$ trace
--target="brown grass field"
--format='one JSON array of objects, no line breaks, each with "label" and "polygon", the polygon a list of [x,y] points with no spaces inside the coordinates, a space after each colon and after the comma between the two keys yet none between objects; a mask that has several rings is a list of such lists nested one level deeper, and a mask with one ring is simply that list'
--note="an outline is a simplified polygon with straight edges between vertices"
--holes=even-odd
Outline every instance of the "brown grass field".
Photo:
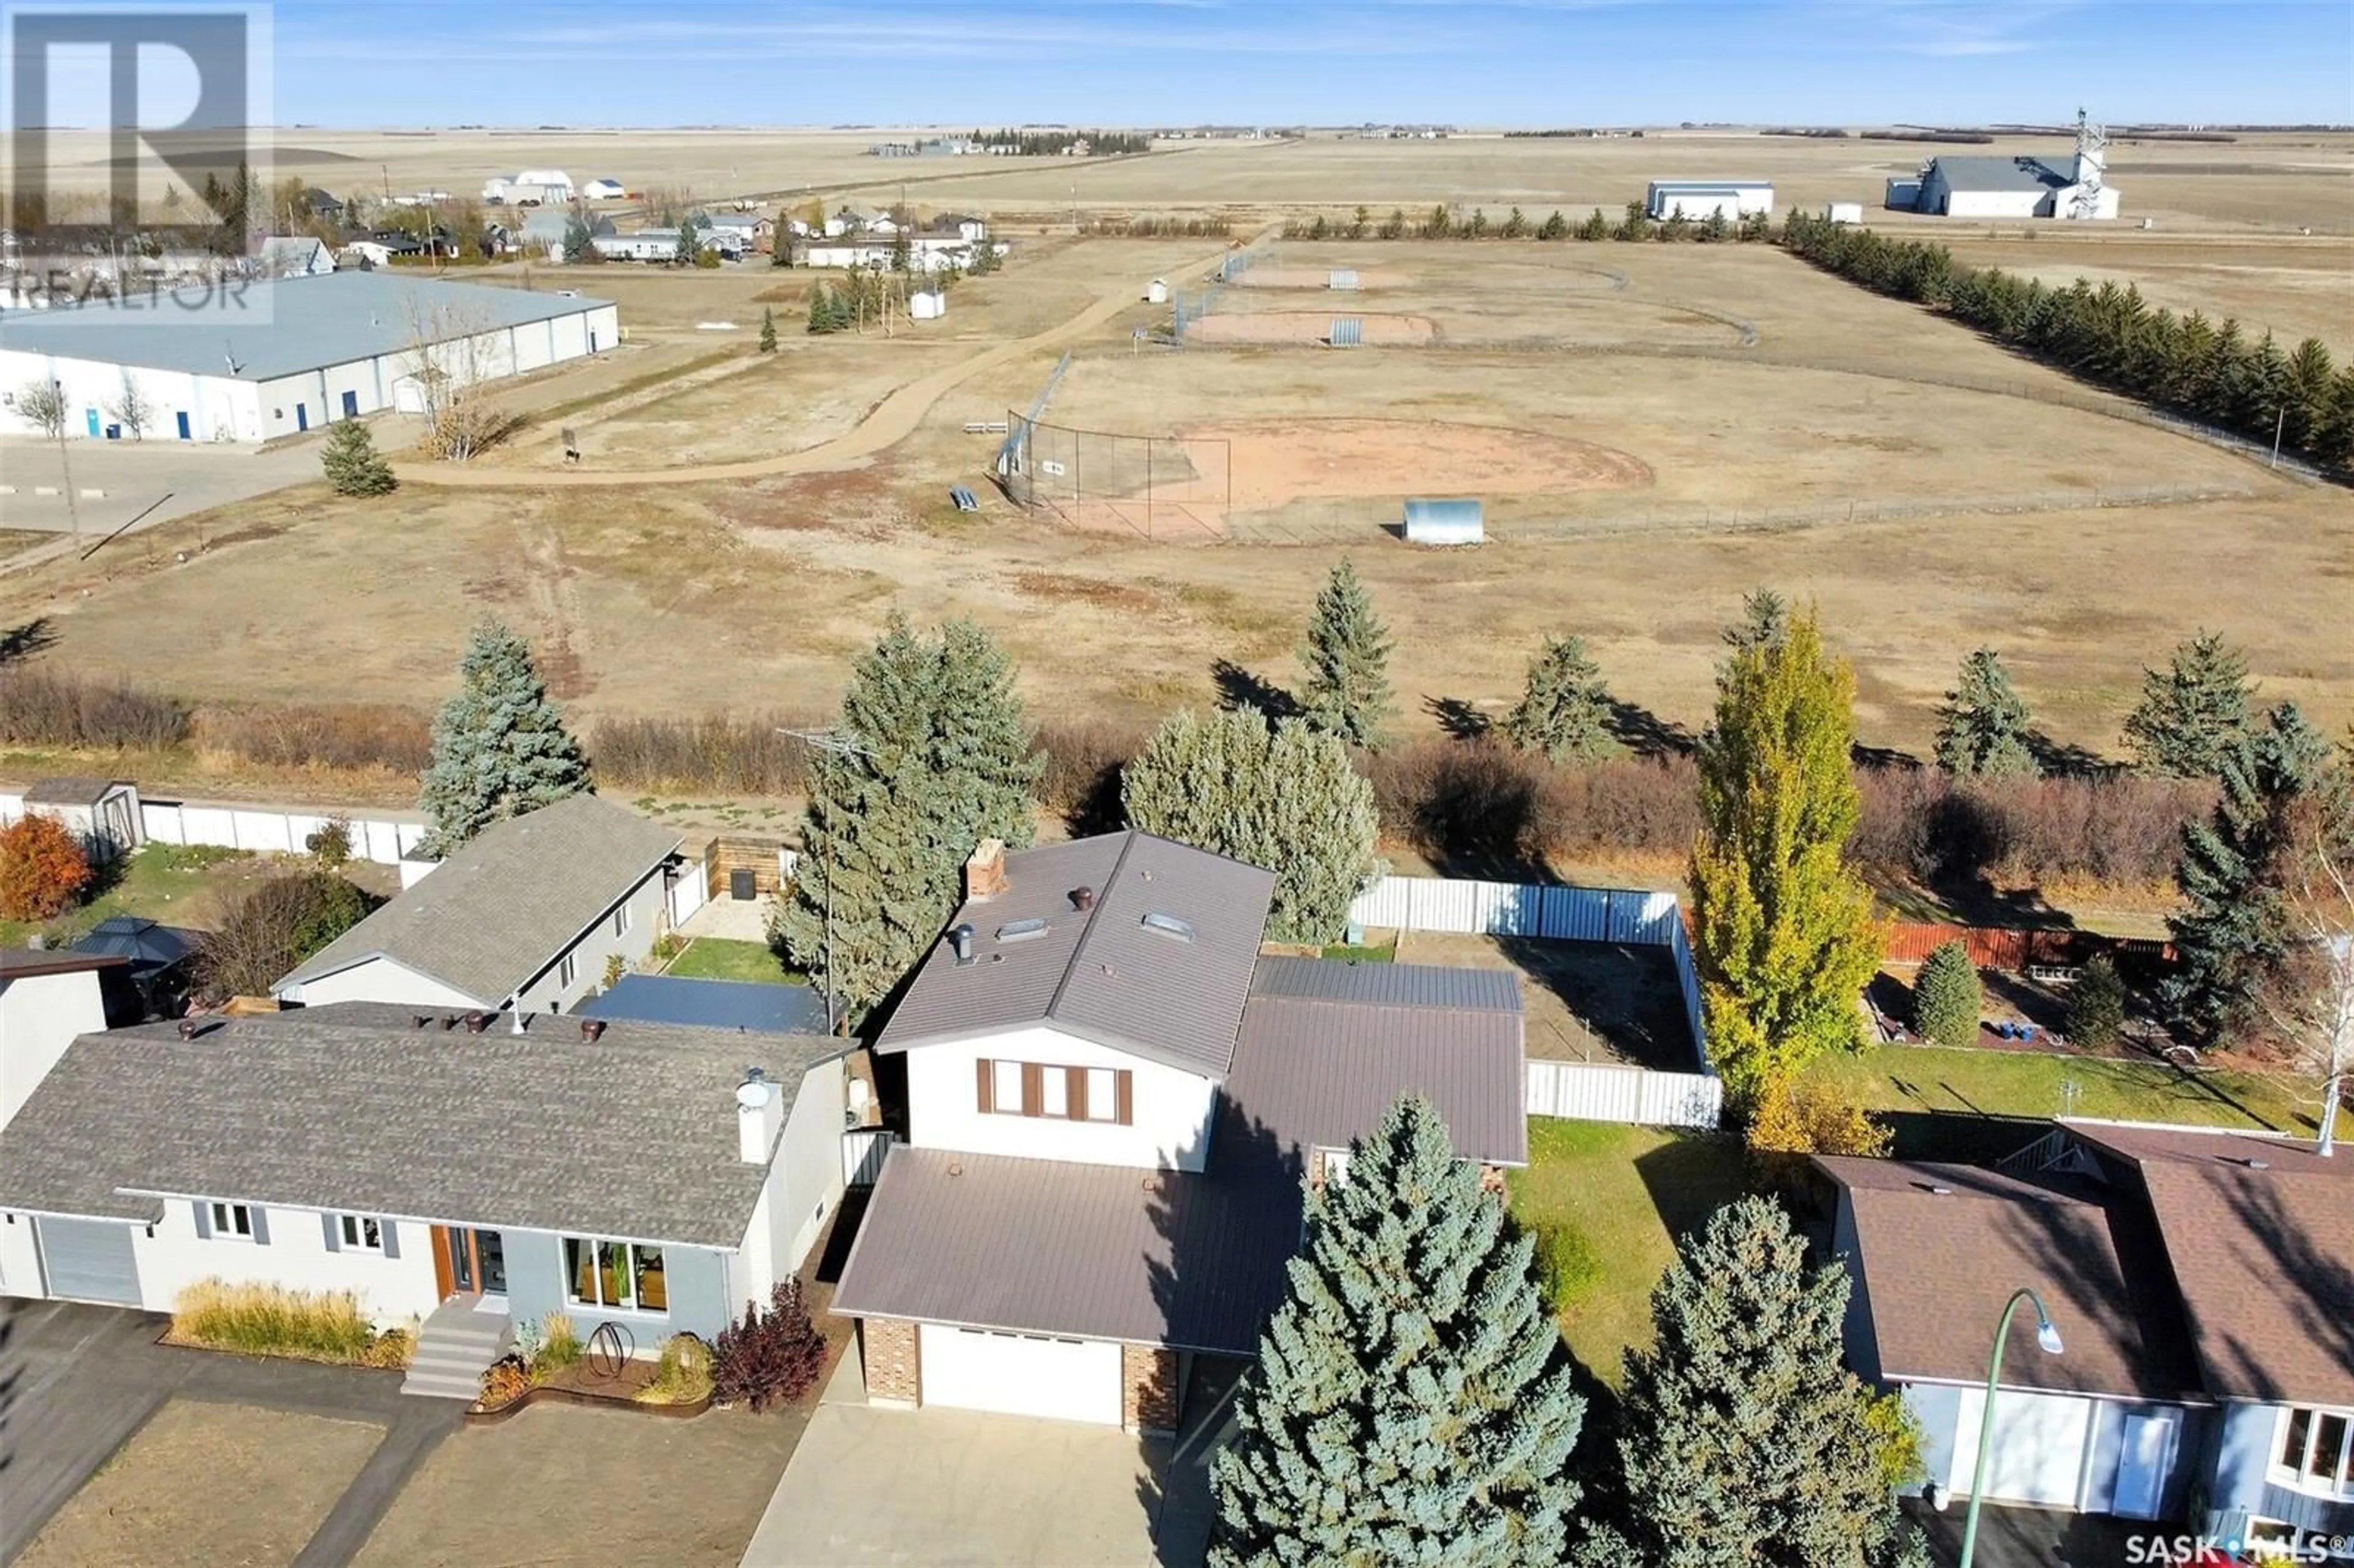
[{"label": "brown grass field", "polygon": [[[554,428],[573,425],[589,462],[567,487],[413,486],[360,503],[308,485],[123,539],[91,559],[0,576],[0,629],[48,617],[58,662],[166,686],[196,700],[436,701],[474,618],[500,613],[533,635],[577,715],[823,709],[887,613],[974,616],[1005,639],[1040,714],[1144,716],[1213,699],[1216,660],[1292,682],[1297,632],[1318,583],[1346,549],[1394,628],[1403,727],[1429,726],[1437,701],[1507,702],[1541,635],[1583,632],[1621,697],[1685,725],[1703,718],[1720,627],[1760,582],[1813,599],[1858,667],[1862,737],[1918,751],[1961,654],[1995,644],[2054,738],[2108,750],[2146,663],[2201,626],[2243,642],[2267,696],[2295,696],[2334,730],[2354,715],[2349,498],[2124,415],[2132,410],[1933,316],[1817,273],[1768,247],[1382,242],[1276,246],[1254,286],[1224,290],[1208,322],[1394,313],[1431,321],[1437,346],[1336,350],[1291,343],[1167,351],[1137,339],[1169,319],[1140,297],[1154,276],[1193,292],[1217,241],[1023,238],[1005,271],[960,284],[947,318],[885,339],[801,334],[810,273],[773,270],[535,269],[529,281],[620,300],[628,347],[500,394],[540,421],[483,462],[513,481],[557,463]],[[1435,186],[1548,207],[1601,170],[1798,167],[1853,177],[1913,148],[1669,138],[1653,144],[1478,142],[1205,146],[1075,172],[1171,206],[1226,201],[1222,168],[1268,208],[1311,185],[1426,200]],[[2120,230],[1954,238],[1966,259],[2137,278],[2153,300],[2318,331],[2342,320],[2343,243],[2281,237],[2312,192],[2345,188],[2349,143],[2139,149],[2136,157],[2231,163],[2273,196],[2227,240]],[[1189,514],[1164,537],[1119,484],[1087,492],[1090,528],[1012,507],[988,482],[1001,438],[964,429],[1030,406],[1065,345],[1044,343],[981,365],[879,455],[800,476],[699,481],[687,466],[820,451],[895,390],[1066,321],[1101,301],[1044,417],[1050,424],[1155,438],[1154,497]],[[1412,550],[1384,530],[1409,494],[1484,496],[1495,541],[1468,553]],[[683,471],[657,484],[598,488],[596,467]],[[545,160],[530,138],[499,138],[492,166]],[[750,346],[764,303],[787,340],[771,360]],[[1317,287],[1332,266],[1360,270],[1359,298]],[[1030,171],[955,175],[1019,193]],[[2119,155],[2117,184],[2167,188]],[[576,172],[634,173],[566,149]],[[957,514],[949,486],[978,490],[982,511]],[[2177,171],[2186,193],[2230,182]]]}]

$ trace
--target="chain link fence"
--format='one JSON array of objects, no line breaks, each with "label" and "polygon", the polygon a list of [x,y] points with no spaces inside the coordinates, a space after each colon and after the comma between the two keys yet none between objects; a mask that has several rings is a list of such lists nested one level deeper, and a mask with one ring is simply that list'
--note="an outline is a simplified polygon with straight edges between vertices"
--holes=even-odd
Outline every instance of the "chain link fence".
[{"label": "chain link fence", "polygon": [[1162,437],[1086,430],[1049,424],[1013,411],[999,463],[999,475],[1008,497],[1025,508],[1048,512],[1073,528],[1168,541],[1223,538],[1231,494],[1231,448],[1226,439],[1211,437]]}]

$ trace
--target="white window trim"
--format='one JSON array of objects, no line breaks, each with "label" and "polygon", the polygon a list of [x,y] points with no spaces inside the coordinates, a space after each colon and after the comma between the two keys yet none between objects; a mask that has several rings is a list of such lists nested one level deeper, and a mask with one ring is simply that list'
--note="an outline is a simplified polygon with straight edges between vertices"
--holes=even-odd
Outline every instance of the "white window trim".
[{"label": "white window trim", "polygon": [[662,1254],[666,1306],[658,1308],[642,1306],[638,1297],[637,1252],[641,1245],[609,1237],[596,1237],[566,1233],[562,1242],[578,1242],[597,1251],[592,1255],[591,1275],[601,1281],[601,1250],[608,1245],[621,1247],[628,1257],[631,1299],[628,1305],[610,1305],[576,1294],[577,1277],[568,1254],[562,1255],[567,1304],[603,1314],[622,1314],[651,1319],[666,1319],[670,1316],[669,1300],[671,1247],[643,1243]]},{"label": "white window trim", "polygon": [[625,936],[630,932],[632,923],[632,912],[629,904],[625,902],[616,908],[613,923],[613,935],[617,938]]},{"label": "white window trim", "polygon": [[[2274,1484],[2303,1495],[2336,1499],[2354,1498],[2354,1411],[2325,1406],[2285,1405],[2278,1407],[2267,1459],[2267,1479]],[[2292,1418],[2301,1411],[2310,1415],[2305,1453],[2310,1455],[2324,1418],[2335,1417],[2344,1423],[2335,1480],[2317,1478],[2307,1473],[2302,1458],[2296,1466],[2282,1466],[2279,1454]]]},{"label": "white window trim", "polygon": [[[382,1234],[383,1221],[376,1216],[340,1213],[337,1217],[342,1251],[382,1255],[384,1250]],[[376,1238],[371,1242],[368,1238],[368,1226],[376,1226]]]},{"label": "white window trim", "polygon": [[577,981],[578,969],[577,953],[568,951],[560,959],[557,970],[559,987],[568,989]]},{"label": "white window trim", "polygon": [[[214,1200],[210,1204],[209,1214],[212,1239],[252,1244],[254,1240],[251,1219],[251,1205]],[[240,1227],[236,1222],[241,1217],[245,1224]]]}]

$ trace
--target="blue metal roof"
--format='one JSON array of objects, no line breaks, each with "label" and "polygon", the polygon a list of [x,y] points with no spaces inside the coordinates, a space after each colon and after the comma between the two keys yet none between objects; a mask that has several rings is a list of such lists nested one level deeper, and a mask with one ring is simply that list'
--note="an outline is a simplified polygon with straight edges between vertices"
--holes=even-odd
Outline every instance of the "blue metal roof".
[{"label": "blue metal roof", "polygon": [[109,364],[121,364],[256,382],[407,350],[419,321],[450,328],[451,335],[524,325],[606,308],[610,302],[376,270],[351,270],[271,281],[233,281],[44,310],[0,312],[0,349]]},{"label": "blue metal roof", "polygon": [[117,916],[102,920],[91,932],[71,944],[72,952],[126,959],[136,971],[147,972],[165,969],[193,955],[197,943],[192,933],[137,916]]},{"label": "blue metal roof", "polygon": [[810,986],[633,974],[624,976],[613,988],[576,1009],[578,1016],[769,1033],[822,1034],[826,1033],[824,1000]]}]

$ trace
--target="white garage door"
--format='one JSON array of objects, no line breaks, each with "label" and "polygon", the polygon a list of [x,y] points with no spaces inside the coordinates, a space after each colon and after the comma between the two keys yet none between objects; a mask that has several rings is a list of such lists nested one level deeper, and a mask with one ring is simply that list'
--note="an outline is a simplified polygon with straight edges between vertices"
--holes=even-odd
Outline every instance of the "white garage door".
[{"label": "white garage door", "polygon": [[925,1324],[917,1327],[922,1402],[927,1404],[1118,1425],[1121,1423],[1120,1349],[1118,1343],[1053,1339]]},{"label": "white garage door", "polygon": [[43,1217],[35,1222],[48,1294],[54,1298],[138,1307],[141,1301],[131,1227],[125,1224]]},{"label": "white garage door", "polygon": [[[2077,1505],[2093,1409],[2092,1402],[2079,1398],[2006,1391],[1998,1400],[1985,1496],[1989,1499],[2072,1508]],[[1952,1486],[1955,1496],[1967,1496],[1973,1478],[1984,1392],[1967,1391],[1960,1399]]]}]

